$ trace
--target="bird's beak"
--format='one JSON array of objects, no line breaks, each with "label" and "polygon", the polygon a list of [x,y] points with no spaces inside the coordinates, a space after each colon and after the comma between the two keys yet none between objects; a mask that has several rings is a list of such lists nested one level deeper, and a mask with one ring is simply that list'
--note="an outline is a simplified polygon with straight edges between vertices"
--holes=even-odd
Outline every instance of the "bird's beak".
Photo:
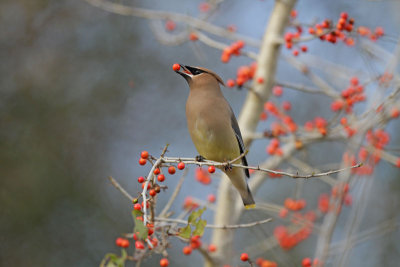
[{"label": "bird's beak", "polygon": [[179,70],[175,71],[175,72],[179,74],[188,82],[192,79],[193,75],[192,74],[188,69],[189,68],[185,68],[187,67],[181,64],[179,64],[181,68]]}]

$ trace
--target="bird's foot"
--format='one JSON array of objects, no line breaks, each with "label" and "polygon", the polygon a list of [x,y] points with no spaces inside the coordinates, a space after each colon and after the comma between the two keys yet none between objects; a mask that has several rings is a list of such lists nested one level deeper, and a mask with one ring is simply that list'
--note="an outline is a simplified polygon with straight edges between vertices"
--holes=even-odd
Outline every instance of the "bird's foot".
[{"label": "bird's foot", "polygon": [[200,162],[204,161],[205,158],[203,156],[199,155],[198,154],[195,158],[196,161]]},{"label": "bird's foot", "polygon": [[231,171],[233,167],[232,168],[232,164],[228,161],[224,163],[223,167],[225,171]]}]

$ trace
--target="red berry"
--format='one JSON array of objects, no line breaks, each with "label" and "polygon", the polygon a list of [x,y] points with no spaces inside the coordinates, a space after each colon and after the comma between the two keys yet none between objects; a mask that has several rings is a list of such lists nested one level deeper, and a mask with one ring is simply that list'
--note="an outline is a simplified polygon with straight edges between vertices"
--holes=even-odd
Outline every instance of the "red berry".
[{"label": "red berry", "polygon": [[214,173],[215,171],[215,166],[209,166],[208,169],[209,174],[210,173]]},{"label": "red berry", "polygon": [[284,101],[282,104],[282,108],[287,111],[289,111],[291,108],[291,103],[288,101]]},{"label": "red berry", "polygon": [[213,203],[216,201],[216,198],[214,194],[210,194],[210,196],[209,194],[207,198],[208,202]]},{"label": "red berry", "polygon": [[393,108],[391,111],[391,117],[394,118],[395,118],[399,117],[400,113],[400,110],[396,108]]},{"label": "red berry", "polygon": [[229,81],[228,79],[226,83],[227,87],[231,88],[235,86],[235,81],[233,79],[229,79]]},{"label": "red berry", "polygon": [[139,162],[139,164],[143,166],[144,165],[147,163],[147,160],[143,158],[140,158],[138,162]]},{"label": "red berry", "polygon": [[312,262],[310,258],[304,258],[302,261],[302,266],[305,267],[310,267],[312,266]]},{"label": "red berry", "polygon": [[138,181],[139,183],[143,183],[145,180],[145,178],[141,176],[139,178],[138,176]]},{"label": "red berry", "polygon": [[129,240],[128,240],[124,238],[117,238],[116,241],[116,245],[120,247],[126,248],[129,247]]},{"label": "red berry", "polygon": [[261,84],[265,82],[264,81],[263,77],[258,77],[257,79],[257,83]]},{"label": "red berry", "polygon": [[210,8],[210,4],[206,2],[203,2],[199,4],[199,7],[198,7],[201,12],[208,12]]},{"label": "red berry", "polygon": [[170,166],[168,169],[169,174],[173,175],[176,171],[176,170],[174,166]]},{"label": "red berry", "polygon": [[248,261],[249,259],[249,257],[247,253],[242,253],[240,257],[241,260],[244,261]]},{"label": "red berry", "polygon": [[356,86],[359,84],[359,81],[357,77],[352,77],[350,81],[351,85]]},{"label": "red berry", "polygon": [[294,52],[292,52],[294,56],[298,56],[299,55],[299,51],[296,49],[294,50],[292,51]]},{"label": "red berry", "polygon": [[281,96],[283,92],[283,90],[281,86],[277,86],[273,87],[273,94],[276,96]]},{"label": "red berry", "polygon": [[400,159],[399,157],[396,161],[396,167],[400,168]]},{"label": "red berry", "polygon": [[147,225],[148,231],[148,235],[151,236],[154,232],[154,225],[153,224],[149,224]]},{"label": "red berry", "polygon": [[179,170],[183,170],[185,167],[185,163],[183,162],[179,162],[177,166],[177,167]]},{"label": "red berry", "polygon": [[160,182],[162,182],[166,179],[165,178],[164,174],[160,174],[157,176],[157,180]]},{"label": "red berry", "polygon": [[283,208],[282,208],[279,213],[279,215],[281,218],[285,218],[287,215],[289,211],[287,210],[289,209]]},{"label": "red berry", "polygon": [[174,71],[179,71],[180,69],[180,65],[177,63],[175,63],[175,65],[174,63],[172,67]]},{"label": "red berry", "polygon": [[381,27],[377,27],[375,30],[375,34],[378,36],[383,36],[384,34],[384,29]]},{"label": "red berry", "polygon": [[141,204],[137,203],[134,205],[134,209],[140,211],[141,209]]},{"label": "red berry", "polygon": [[346,194],[344,198],[344,204],[347,206],[351,206],[352,202],[352,196],[350,194]]},{"label": "red berry", "polygon": [[141,154],[141,158],[146,159],[148,158],[149,154],[147,151],[142,151]]},{"label": "red berry", "polygon": [[176,28],[176,24],[175,22],[171,20],[167,20],[165,26],[165,27],[167,31],[172,31]]},{"label": "red berry", "polygon": [[301,47],[302,52],[307,52],[308,48],[308,47],[304,45],[302,46]]},{"label": "red berry", "polygon": [[183,254],[188,255],[190,255],[192,252],[192,248],[189,246],[185,246],[183,249]]},{"label": "red berry", "polygon": [[149,195],[153,197],[157,194],[155,190],[156,189],[152,189],[149,191]]},{"label": "red berry", "polygon": [[190,246],[194,249],[196,249],[200,247],[202,243],[200,239],[200,236],[196,235],[197,236],[192,236],[190,240]]},{"label": "red berry", "polygon": [[157,168],[154,170],[154,174],[157,175],[161,173],[160,169],[158,168]]},{"label": "red berry", "polygon": [[216,245],[212,244],[211,243],[208,247],[208,251],[213,252],[215,252],[217,249]]},{"label": "red berry", "polygon": [[[147,190],[149,190],[151,186],[149,182],[147,185]],[[142,189],[144,189],[146,183],[142,183]]]},{"label": "red berry", "polygon": [[260,120],[264,120],[263,121],[267,120],[268,116],[266,112],[262,112],[260,115]]},{"label": "red berry", "polygon": [[121,242],[121,247],[125,248],[129,247],[129,243],[130,244],[128,240],[127,239],[123,239],[122,244]]},{"label": "red berry", "polygon": [[135,244],[136,249],[144,249],[145,247],[142,241],[136,241]]},{"label": "red berry", "polygon": [[197,34],[192,32],[191,34],[190,32],[189,39],[192,41],[197,41],[198,39],[198,38]]},{"label": "red berry", "polygon": [[160,265],[161,267],[165,267],[169,266],[169,262],[167,258],[164,258],[160,260]]},{"label": "red berry", "polygon": [[348,13],[346,12],[342,12],[340,15],[341,18],[346,19],[348,18]]},{"label": "red berry", "polygon": [[230,54],[226,53],[222,53],[221,57],[221,61],[224,63],[228,63],[230,59]]}]

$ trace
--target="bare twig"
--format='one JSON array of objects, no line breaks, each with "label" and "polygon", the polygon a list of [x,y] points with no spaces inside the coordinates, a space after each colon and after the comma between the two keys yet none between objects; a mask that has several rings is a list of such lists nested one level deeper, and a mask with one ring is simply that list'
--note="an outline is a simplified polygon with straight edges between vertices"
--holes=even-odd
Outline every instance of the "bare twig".
[{"label": "bare twig", "polygon": [[277,175],[287,176],[293,178],[311,178],[324,176],[333,174],[337,173],[351,169],[360,167],[364,164],[361,163],[348,167],[336,170],[334,170],[318,173],[314,173],[303,175],[296,173],[296,174],[280,171],[275,171],[270,169],[252,166],[245,166],[241,164],[234,164],[230,163],[233,162],[240,158],[235,159],[227,163],[223,163],[214,161],[206,160],[200,162],[193,159],[186,159],[184,160],[181,158],[166,157],[161,159],[163,163],[176,163],[181,161],[187,164],[195,164],[200,166],[207,165],[205,166],[225,167],[228,163],[233,167],[248,169],[265,172]]},{"label": "bare twig", "polygon": [[[216,48],[220,50],[224,50],[224,49],[229,46],[225,44],[214,40],[209,37],[206,35],[199,32],[197,32],[197,35],[200,41],[211,47],[212,47]],[[257,54],[253,52],[249,51],[241,51],[241,54],[255,60],[257,59]]]},{"label": "bare twig", "polygon": [[[308,93],[318,94],[322,94],[327,95],[325,91],[322,91],[316,88],[308,87],[310,86],[301,85],[293,83],[288,82],[276,81],[275,83],[276,85],[291,89],[292,89],[303,92]],[[329,94],[328,96],[330,96]]]},{"label": "bare twig", "polygon": [[259,47],[260,45],[260,41],[256,39],[236,33],[234,33],[222,27],[217,26],[212,24],[208,22],[203,19],[196,18],[188,15],[177,13],[155,10],[148,9],[128,6],[113,2],[104,0],[84,0],[92,5],[107,11],[113,13],[121,15],[138,17],[148,19],[154,20],[158,20],[163,19],[163,20],[170,19],[175,21],[184,23],[194,28],[202,30],[209,33],[229,39],[236,40],[244,40],[247,44],[252,46]]},{"label": "bare twig", "polygon": [[[272,221],[271,217],[267,219],[250,223],[241,224],[233,225],[218,225],[208,224],[205,226],[206,228],[221,229],[226,229],[226,230],[230,229],[247,228],[256,226],[262,224]],[[182,224],[186,224],[189,223],[185,220],[169,218],[156,217],[155,219],[156,221],[167,222],[178,223]]]},{"label": "bare twig", "polygon": [[134,198],[119,184],[113,177],[109,176],[108,178],[111,182],[113,186],[117,189],[132,202],[136,198]]},{"label": "bare twig", "polygon": [[186,168],[179,181],[172,195],[169,199],[167,203],[164,207],[159,216],[160,217],[164,217],[165,215],[168,211],[172,205],[180,190],[182,186],[184,180],[188,172],[188,169]]}]

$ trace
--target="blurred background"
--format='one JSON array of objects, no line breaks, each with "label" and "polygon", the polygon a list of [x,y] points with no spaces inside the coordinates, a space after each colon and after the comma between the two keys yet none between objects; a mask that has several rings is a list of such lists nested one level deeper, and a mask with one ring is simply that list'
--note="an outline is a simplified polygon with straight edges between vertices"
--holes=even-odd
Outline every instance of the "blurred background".
[{"label": "blurred background", "polygon": [[[188,90],[186,82],[172,71],[171,65],[176,62],[192,65],[200,65],[214,70],[226,80],[235,77],[237,67],[252,62],[246,58],[235,58],[227,65],[220,62],[220,52],[199,43],[188,43],[178,46],[163,46],[156,41],[145,20],[108,13],[79,0],[2,0],[0,6],[0,165],[2,176],[0,182],[0,266],[97,266],[107,252],[118,252],[113,240],[122,233],[132,231],[131,204],[107,181],[107,176],[112,175],[132,194],[138,192],[137,176],[147,175],[148,167],[138,166],[139,152],[145,149],[157,157],[166,143],[170,144],[168,155],[193,157],[197,154],[187,132],[184,108]],[[356,21],[356,25],[383,26],[387,34],[397,38],[400,32],[399,1],[328,1],[308,0],[298,2],[299,20],[311,22],[315,18],[337,18],[341,11],[347,11]],[[255,38],[261,38],[274,1],[237,1],[223,3],[218,13],[210,18],[212,22],[223,27],[234,24],[239,32]],[[369,219],[374,223],[385,218],[399,218],[397,214],[400,203],[400,179],[398,170],[383,161],[376,170],[375,195],[369,196]],[[356,247],[350,263],[354,266],[391,266],[400,260],[399,230]],[[356,72],[372,73],[382,70],[384,65],[366,62],[367,58],[359,50],[341,45],[335,46],[314,41],[309,43],[309,50],[315,56],[354,68]],[[292,100],[294,119],[301,124],[318,115],[332,116],[327,107],[331,100],[294,91],[285,90],[284,100]],[[197,16],[199,1],[120,1],[129,4],[156,9],[172,11]],[[295,182],[288,178],[270,181],[255,198],[278,203],[293,191]],[[193,195],[204,200],[209,193],[215,193],[218,185],[217,177],[208,188],[194,181],[193,167],[176,202],[175,210],[180,210],[185,196]],[[337,144],[326,144],[313,150],[309,163],[324,164],[340,160],[342,150]],[[201,257],[196,254],[189,258],[181,256],[181,243],[177,242],[170,250],[172,266],[201,265]],[[284,62],[280,62],[277,76],[279,80],[308,83],[299,73]],[[266,158],[265,147],[268,141],[258,141],[250,148],[249,164],[256,164]],[[224,92],[238,116],[246,92],[224,88]],[[399,146],[399,123],[392,122],[389,129],[392,147]],[[391,53],[396,45],[393,41],[381,41],[381,45]],[[172,189],[180,176],[167,176],[167,185]],[[301,260],[306,249],[296,248],[295,257]],[[143,263],[151,267],[160,259],[156,257]],[[304,190],[315,200],[316,192]],[[168,198],[161,193],[160,202]],[[313,241],[305,241],[311,246]]]}]

